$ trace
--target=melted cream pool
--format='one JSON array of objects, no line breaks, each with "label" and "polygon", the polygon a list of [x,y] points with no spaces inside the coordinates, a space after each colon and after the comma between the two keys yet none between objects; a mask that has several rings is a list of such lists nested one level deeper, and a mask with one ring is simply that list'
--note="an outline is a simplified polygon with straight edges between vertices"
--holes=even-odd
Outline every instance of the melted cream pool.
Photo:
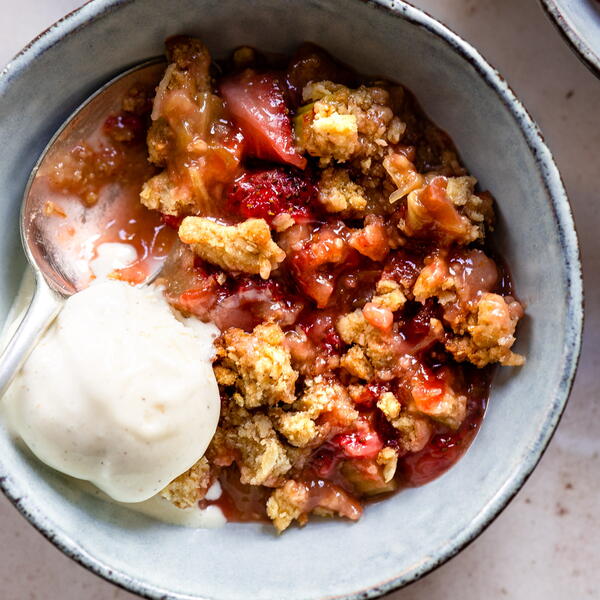
[{"label": "melted cream pool", "polygon": [[[107,330],[114,325],[112,317],[116,303],[134,301],[126,317],[129,324],[143,307],[138,303],[140,291],[122,283],[98,281],[89,292],[93,305],[83,302],[86,292],[80,295],[74,318],[85,331],[82,337],[63,321],[63,329],[70,329],[70,335],[60,334],[61,324],[60,317],[35,351],[4,400],[4,412],[11,430],[45,463],[80,480],[92,480],[103,492],[90,484],[83,485],[87,492],[124,505],[136,511],[166,522],[189,527],[215,527],[226,521],[218,508],[180,510],[156,494],[169,481],[188,468],[202,455],[214,432],[218,418],[218,392],[210,364],[210,351],[197,342],[215,338],[216,330],[208,332],[205,325],[195,321],[176,339],[168,340],[172,326],[165,319],[159,337],[144,339],[142,346],[131,342],[133,355],[142,357],[141,379],[131,389],[131,376],[109,377],[117,365],[140,369],[139,361],[128,362],[122,356],[128,349],[126,335],[120,346],[107,354],[105,349],[113,343]],[[32,290],[32,277],[28,272],[7,321],[6,338],[13,331],[22,317]],[[160,330],[166,315],[152,312],[165,307],[155,306],[129,333],[131,340],[144,333],[142,325],[156,324]],[[117,294],[104,316],[103,332],[94,331],[96,312],[103,309],[94,296],[106,297],[99,289],[109,287],[109,296]],[[203,357],[207,369],[181,373],[182,358],[191,351],[197,354],[196,366]],[[92,344],[80,356],[74,349],[94,335],[99,336],[98,345]],[[131,256],[126,249],[115,249],[117,269]],[[123,411],[123,403],[112,400],[133,393],[134,402]],[[162,352],[148,349],[154,344],[164,343],[166,336],[167,345]],[[74,347],[57,361],[57,348]],[[162,298],[145,297],[141,304],[161,302]],[[209,492],[213,499],[221,494],[217,484]],[[150,410],[138,403],[149,399],[155,408]],[[173,360],[163,364],[164,355],[173,353]],[[193,411],[182,398],[193,399]],[[90,359],[93,364],[101,364],[97,370],[88,368]],[[144,295],[159,294],[144,289]],[[184,327],[184,323],[176,322],[175,327]],[[116,329],[124,327],[125,323],[119,322]],[[203,390],[200,396],[195,392],[199,387]],[[62,398],[53,401],[60,392]],[[177,393],[169,393],[178,386]]]}]

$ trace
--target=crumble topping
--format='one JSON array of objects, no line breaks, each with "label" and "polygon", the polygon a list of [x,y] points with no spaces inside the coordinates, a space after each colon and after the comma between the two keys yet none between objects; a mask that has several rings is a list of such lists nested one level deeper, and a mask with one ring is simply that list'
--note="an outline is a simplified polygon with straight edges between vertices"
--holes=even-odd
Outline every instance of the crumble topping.
[{"label": "crumble topping", "polygon": [[187,471],[175,479],[161,492],[161,496],[171,502],[176,506],[183,509],[190,508],[194,506],[204,497],[212,482],[210,466],[208,461],[204,456],[200,460]]},{"label": "crumble topping", "polygon": [[286,439],[290,444],[296,447],[303,448],[312,444],[317,438],[319,434],[317,425],[308,412],[304,411],[294,411],[290,412],[278,411],[273,411],[272,414],[274,418],[276,428]]},{"label": "crumble topping", "polygon": [[176,215],[187,210],[192,205],[191,198],[183,192],[179,193],[177,189],[172,185],[167,173],[162,172],[144,183],[140,196],[141,201],[148,209],[160,211],[165,214]]},{"label": "crumble topping", "polygon": [[382,88],[361,86],[355,91],[327,80],[308,84],[303,91],[304,102],[311,102],[300,111],[296,121],[296,133],[300,148],[313,156],[319,157],[322,166],[335,162],[359,161],[364,172],[368,172],[371,160],[379,160],[386,154],[389,144],[398,144],[405,126],[391,109],[389,93]]},{"label": "crumble topping", "polygon": [[400,442],[402,447],[405,452],[418,452],[424,448],[428,442],[433,432],[433,427],[428,419],[411,413],[407,411],[400,414],[400,416],[392,421],[392,425],[401,433]]},{"label": "crumble topping", "polygon": [[374,374],[374,370],[370,362],[365,353],[364,349],[357,345],[353,345],[349,349],[342,357],[340,361],[340,366],[344,369],[351,375],[360,379],[367,381],[373,378]]},{"label": "crumble topping", "polygon": [[216,365],[218,380],[221,385],[234,385],[239,393],[236,397],[236,403],[245,408],[254,408],[264,405],[274,405],[278,403],[291,404],[295,399],[294,389],[298,374],[292,367],[290,353],[283,345],[284,333],[277,324],[267,323],[257,326],[251,334],[235,328],[228,329],[216,342],[218,360]]},{"label": "crumble topping", "polygon": [[456,282],[453,276],[450,274],[447,262],[443,256],[435,255],[425,259],[425,266],[421,271],[414,285],[412,292],[416,300],[423,303],[430,298],[436,298],[442,305],[456,300]]},{"label": "crumble topping", "polygon": [[337,514],[352,520],[357,520],[362,512],[361,508],[349,495],[339,488],[330,484],[325,486],[315,495],[307,484],[290,480],[282,487],[274,491],[267,503],[267,514],[279,532],[285,530],[294,520],[298,520],[300,525],[304,525],[307,521],[307,513],[313,512],[319,516],[330,517]]},{"label": "crumble topping", "polygon": [[466,396],[455,392],[447,385],[443,385],[441,391],[438,386],[431,388],[424,384],[418,379],[413,379],[411,392],[415,403],[416,408],[419,412],[445,424],[452,429],[457,429],[462,423],[466,415],[466,406],[467,400]]},{"label": "crumble topping", "polygon": [[485,227],[491,231],[493,224],[493,207],[490,195],[480,196],[475,195],[474,190],[477,181],[474,177],[466,176],[462,177],[449,177],[447,181],[446,194],[453,204],[460,209],[465,216],[470,220],[472,224],[478,227],[478,238],[483,239],[485,235]]},{"label": "crumble topping", "polygon": [[273,427],[271,420],[264,414],[251,415],[239,426],[226,430],[226,440],[239,454],[238,465],[240,469],[240,481],[244,484],[274,487],[283,481],[282,477],[292,468],[284,446],[279,440]]},{"label": "crumble topping", "polygon": [[308,519],[305,510],[308,500],[308,491],[305,485],[290,479],[280,488],[274,491],[268,500],[266,508],[268,517],[271,519],[278,532],[285,530],[294,520],[298,520],[301,525],[305,525]]},{"label": "crumble topping", "polygon": [[401,404],[392,392],[384,392],[381,396],[377,402],[377,406],[383,413],[390,422],[392,422],[399,416],[401,409]]},{"label": "crumble topping", "polygon": [[249,219],[235,226],[228,226],[217,223],[209,219],[200,217],[185,217],[179,229],[179,236],[182,242],[191,245],[193,252],[208,262],[219,266],[224,269],[260,275],[264,279],[268,279],[269,275],[285,257],[284,251],[273,242],[269,227],[264,219]]},{"label": "crumble topping", "polygon": [[[150,209],[157,210],[167,215],[182,216],[216,209],[216,192],[233,177],[240,159],[239,147],[232,137],[235,131],[233,125],[225,119],[223,101],[214,93],[210,74],[211,58],[207,48],[200,40],[184,36],[178,36],[168,40],[166,45],[169,64],[157,89],[151,116],[152,121],[147,137],[149,160],[165,170],[150,179],[144,184],[140,197],[141,202]],[[211,168],[215,163],[223,161],[224,156],[229,157],[220,169]]]},{"label": "crumble topping", "polygon": [[376,295],[372,298],[371,302],[381,308],[386,309],[392,312],[395,312],[403,308],[407,300],[401,286],[397,281],[382,279],[377,283],[376,290]]},{"label": "crumble topping", "polygon": [[320,177],[319,188],[319,200],[328,213],[336,213],[345,211],[349,211],[354,214],[360,214],[366,207],[368,202],[365,189],[358,184],[351,180],[349,170],[342,168],[330,167],[323,170]]},{"label": "crumble topping", "polygon": [[515,342],[514,332],[518,321],[523,314],[523,310],[520,304],[510,297],[505,298],[497,294],[487,293],[481,299],[474,310],[467,318],[465,327],[457,328],[460,334],[464,331],[466,335],[452,337],[445,343],[446,347],[459,362],[468,361],[480,367],[497,362],[506,366],[521,366],[526,361],[524,357],[509,350]]},{"label": "crumble topping", "polygon": [[293,405],[293,411],[286,411],[276,410],[271,413],[275,420],[275,427],[287,440],[291,445],[302,448],[315,445],[323,441],[335,430],[341,430],[349,426],[358,418],[359,414],[354,408],[345,387],[336,381],[320,377],[316,380],[308,380],[303,393]]},{"label": "crumble topping", "polygon": [[344,342],[357,348],[349,358],[346,354],[346,361],[350,361],[352,368],[360,369],[359,363],[364,364],[365,359],[373,371],[383,371],[394,368],[398,358],[391,350],[391,336],[387,335],[378,328],[368,322],[363,310],[357,310],[340,318],[337,323],[337,330]]}]

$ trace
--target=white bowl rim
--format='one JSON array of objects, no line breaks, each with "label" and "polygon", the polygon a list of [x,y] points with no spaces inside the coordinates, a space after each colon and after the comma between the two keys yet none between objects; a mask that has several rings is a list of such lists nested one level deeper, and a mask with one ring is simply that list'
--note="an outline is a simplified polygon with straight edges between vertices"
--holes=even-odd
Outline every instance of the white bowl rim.
[{"label": "white bowl rim", "polygon": [[[393,18],[399,18],[421,27],[440,38],[475,69],[485,82],[499,97],[517,123],[534,157],[550,199],[566,266],[567,312],[567,327],[559,389],[536,443],[530,450],[527,460],[523,461],[492,500],[480,512],[469,528],[456,537],[441,553],[424,561],[412,571],[355,593],[336,596],[328,600],[365,600],[382,597],[417,580],[447,562],[473,541],[489,526],[523,486],[540,460],[550,441],[564,411],[573,382],[580,354],[583,323],[583,288],[580,255],[574,220],[561,176],[539,128],[503,77],[473,46],[424,11],[415,7],[404,0],[358,0],[376,9],[384,10]],[[35,502],[24,494],[18,483],[11,478],[0,459],[0,488],[12,503],[35,528],[68,557],[102,578],[128,591],[153,600],[209,600],[204,597],[175,593],[132,577],[125,572],[117,571],[99,560],[56,527]],[[136,0],[88,0],[84,5],[68,14],[40,34],[13,58],[0,74],[0,98],[10,83],[11,79],[40,55],[64,38],[112,11]]]},{"label": "white bowl rim", "polygon": [[550,18],[557,29],[583,63],[598,77],[600,77],[600,55],[592,49],[585,38],[579,35],[571,25],[568,17],[556,0],[540,0],[543,8]]}]

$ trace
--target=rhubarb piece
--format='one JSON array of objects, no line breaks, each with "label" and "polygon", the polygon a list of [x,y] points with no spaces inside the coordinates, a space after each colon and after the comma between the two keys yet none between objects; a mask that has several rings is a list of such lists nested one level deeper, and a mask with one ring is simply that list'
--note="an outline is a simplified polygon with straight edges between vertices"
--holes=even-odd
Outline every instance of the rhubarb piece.
[{"label": "rhubarb piece", "polygon": [[152,113],[152,125],[148,134],[148,145],[150,160],[157,165],[166,168],[163,172],[146,182],[140,195],[143,205],[171,216],[197,214],[212,215],[219,214],[220,200],[223,187],[233,179],[241,157],[241,135],[227,118],[222,100],[212,90],[209,71],[211,60],[208,50],[199,40],[184,36],[178,36],[167,41],[168,67],[157,90]]},{"label": "rhubarb piece", "polygon": [[220,83],[220,91],[235,121],[242,130],[245,140],[245,151],[248,155],[267,160],[289,164],[302,169],[306,167],[306,159],[295,149],[291,123],[282,88],[277,77],[270,73],[258,73],[248,68],[241,73],[225,79]]}]

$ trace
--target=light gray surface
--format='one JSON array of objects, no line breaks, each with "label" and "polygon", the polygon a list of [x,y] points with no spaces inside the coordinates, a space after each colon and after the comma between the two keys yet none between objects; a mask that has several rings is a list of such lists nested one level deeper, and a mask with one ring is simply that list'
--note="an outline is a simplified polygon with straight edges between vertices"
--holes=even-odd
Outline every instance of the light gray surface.
[{"label": "light gray surface", "polygon": [[[591,587],[599,567],[591,542],[600,532],[594,508],[598,506],[598,425],[594,423],[592,403],[598,387],[594,387],[593,357],[584,356],[578,385],[564,422],[541,467],[517,499],[484,536],[459,557],[423,581],[395,595],[398,599],[451,597],[458,594],[467,599],[503,595],[515,598],[554,598],[595,596],[599,590]],[[569,53],[535,5],[530,3],[525,11],[522,3],[516,0],[499,3],[492,1],[466,2],[447,0],[442,9],[436,1],[415,3],[433,12],[475,44],[508,78],[539,121],[559,162],[579,218],[580,232],[589,268],[598,257],[585,241],[596,241],[594,226],[598,224],[593,204],[592,177],[599,172],[600,133],[597,116],[592,111],[600,101],[600,86]],[[7,597],[124,598],[129,596],[96,579],[68,561],[30,529],[23,519],[3,501],[0,519],[4,540],[0,570],[1,577]],[[588,282],[588,331],[593,334],[598,304],[597,295]],[[49,9],[44,3],[28,1],[20,4],[19,17],[13,17],[23,27],[24,6],[32,6],[37,20]],[[63,12],[70,7],[55,1],[53,8]],[[31,19],[31,34],[44,24]],[[15,34],[16,28],[8,25],[8,35]],[[13,49],[24,40],[15,38]],[[567,100],[567,92],[572,89],[575,93]],[[27,542],[15,543],[18,536]],[[582,167],[575,161],[585,161]]]}]

